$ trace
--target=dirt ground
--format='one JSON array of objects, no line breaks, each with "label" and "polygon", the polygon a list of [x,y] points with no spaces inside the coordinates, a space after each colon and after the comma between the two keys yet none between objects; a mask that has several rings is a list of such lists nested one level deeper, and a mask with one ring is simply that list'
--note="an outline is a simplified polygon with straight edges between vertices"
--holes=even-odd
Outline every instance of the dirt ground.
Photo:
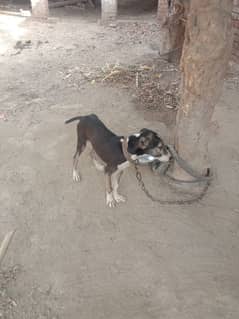
[{"label": "dirt ground", "polygon": [[[75,124],[64,126],[64,120],[79,114],[95,113],[118,134],[128,134],[145,127],[157,130],[167,141],[171,128],[158,121],[160,110],[138,108],[131,90],[110,84],[84,80],[84,75],[110,64],[121,63],[131,65],[158,58],[160,35],[153,16],[122,16],[118,24],[106,27],[99,24],[97,15],[70,8],[55,10],[49,22],[40,22],[18,17],[0,15],[0,138],[0,197],[1,201],[0,228],[0,241],[8,231],[16,227],[17,231],[4,263],[4,268],[0,274],[0,318],[15,319],[106,319],[160,319],[239,319],[239,186],[239,137],[238,133],[239,67],[233,64],[225,82],[223,93],[214,115],[210,143],[210,155],[215,174],[214,182],[204,200],[191,206],[161,206],[148,200],[138,187],[132,168],[128,169],[122,180],[121,191],[129,200],[114,209],[105,208],[104,181],[102,174],[94,169],[86,151],[81,158],[80,167],[83,178],[81,184],[73,183],[71,176],[72,157],[76,144]],[[144,168],[144,176],[150,188],[160,196],[164,195],[161,181]]]}]

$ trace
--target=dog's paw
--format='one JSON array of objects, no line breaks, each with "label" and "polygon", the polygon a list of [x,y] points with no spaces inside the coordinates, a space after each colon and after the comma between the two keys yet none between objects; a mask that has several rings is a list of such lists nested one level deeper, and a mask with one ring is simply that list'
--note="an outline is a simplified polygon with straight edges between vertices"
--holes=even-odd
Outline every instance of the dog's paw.
[{"label": "dog's paw", "polygon": [[134,161],[139,157],[135,154],[133,155],[131,155],[131,159]]},{"label": "dog's paw", "polygon": [[116,206],[116,202],[113,196],[113,195],[112,191],[111,193],[106,193],[106,205],[111,208],[115,207]]},{"label": "dog's paw", "polygon": [[73,170],[73,181],[78,182],[81,180],[80,174],[75,170]]},{"label": "dog's paw", "polygon": [[126,202],[126,198],[123,196],[117,193],[115,195],[114,193],[114,198],[117,203],[124,202]]}]

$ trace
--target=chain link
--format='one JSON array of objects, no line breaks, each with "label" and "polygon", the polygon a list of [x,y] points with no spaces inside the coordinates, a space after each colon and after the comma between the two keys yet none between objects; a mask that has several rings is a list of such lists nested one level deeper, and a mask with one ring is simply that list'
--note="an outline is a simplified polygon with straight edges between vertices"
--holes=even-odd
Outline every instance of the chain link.
[{"label": "chain link", "polygon": [[136,174],[136,178],[140,187],[145,194],[151,201],[161,203],[159,204],[166,205],[180,205],[191,204],[201,200],[205,195],[209,187],[210,183],[210,181],[207,182],[202,190],[200,194],[195,196],[190,199],[178,200],[165,200],[154,197],[149,191],[146,187],[144,182],[143,179],[141,172],[140,172],[138,163],[135,163],[134,165]]}]

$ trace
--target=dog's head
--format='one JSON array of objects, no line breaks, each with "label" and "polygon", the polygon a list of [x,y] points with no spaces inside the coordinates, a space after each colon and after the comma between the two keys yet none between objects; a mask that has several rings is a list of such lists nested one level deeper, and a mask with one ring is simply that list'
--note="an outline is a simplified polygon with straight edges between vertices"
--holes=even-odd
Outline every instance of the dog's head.
[{"label": "dog's head", "polygon": [[131,134],[128,138],[128,152],[132,154],[140,155],[145,154],[149,154],[159,158],[162,158],[162,161],[168,161],[170,158],[170,154],[167,147],[157,133],[151,130],[144,128],[142,129],[141,129],[139,133],[132,135]]}]

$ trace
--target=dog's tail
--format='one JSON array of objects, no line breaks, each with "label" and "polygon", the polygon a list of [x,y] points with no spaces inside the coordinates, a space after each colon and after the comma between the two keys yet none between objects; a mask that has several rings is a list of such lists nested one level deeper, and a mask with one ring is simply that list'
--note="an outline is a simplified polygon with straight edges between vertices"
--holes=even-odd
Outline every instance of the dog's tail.
[{"label": "dog's tail", "polygon": [[74,117],[65,121],[65,124],[67,124],[77,120],[80,120],[81,118],[81,116],[76,116],[78,117]]}]

